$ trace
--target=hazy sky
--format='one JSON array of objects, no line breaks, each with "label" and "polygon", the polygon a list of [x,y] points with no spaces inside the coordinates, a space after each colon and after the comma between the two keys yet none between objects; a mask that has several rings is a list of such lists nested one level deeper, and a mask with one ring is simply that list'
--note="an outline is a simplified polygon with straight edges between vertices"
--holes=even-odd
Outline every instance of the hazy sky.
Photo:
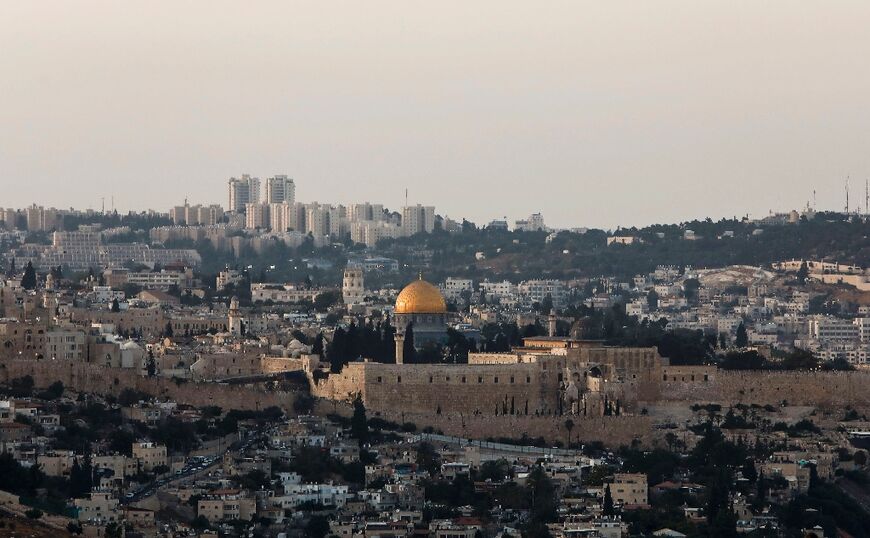
[{"label": "hazy sky", "polygon": [[559,226],[611,226],[752,214],[803,206],[817,188],[818,208],[843,208],[845,176],[853,177],[853,205],[864,201],[864,181],[870,174],[870,1],[570,2],[509,1],[365,2],[71,1],[0,1],[0,207],[19,207],[35,202],[60,207],[99,208],[101,196],[114,197],[117,209],[167,208],[182,201],[227,203],[226,180],[230,175],[285,173],[296,179],[298,200],[327,202],[378,201],[397,208],[408,187],[410,201],[436,205],[438,213],[483,222],[504,216],[512,220],[540,210],[549,224]]}]

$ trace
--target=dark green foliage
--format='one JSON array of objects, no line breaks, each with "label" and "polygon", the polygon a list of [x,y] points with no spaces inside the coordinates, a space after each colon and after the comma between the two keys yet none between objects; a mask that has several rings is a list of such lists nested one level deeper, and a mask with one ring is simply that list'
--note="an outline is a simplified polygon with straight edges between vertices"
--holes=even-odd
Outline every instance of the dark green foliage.
[{"label": "dark green foliage", "polygon": [[511,468],[509,462],[504,459],[485,461],[481,466],[476,478],[483,481],[488,480],[499,482],[511,476]]},{"label": "dark green foliage", "polygon": [[293,403],[293,409],[295,413],[302,414],[306,414],[310,413],[313,409],[315,404],[315,398],[308,394],[298,394],[295,399]]},{"label": "dark green foliage", "polygon": [[605,491],[603,500],[602,505],[602,513],[606,516],[611,516],[615,515],[615,510],[614,506],[611,491],[609,484],[605,486]]},{"label": "dark green foliage", "polygon": [[405,364],[413,364],[417,362],[417,352],[414,343],[414,338],[413,323],[409,323],[405,329],[404,336],[402,357]]},{"label": "dark green foliage", "polygon": [[32,377],[28,375],[10,380],[8,392],[10,396],[17,397],[30,397],[33,393],[34,381]]},{"label": "dark green foliage", "polygon": [[789,528],[797,530],[820,525],[825,531],[826,536],[837,536],[837,528],[844,530],[856,538],[865,538],[870,537],[870,516],[854,500],[833,484],[820,482],[813,486],[807,494],[800,496],[790,503],[782,510],[781,517],[783,524]]},{"label": "dark green foliage", "polygon": [[27,290],[32,290],[36,288],[37,281],[36,274],[35,270],[32,264],[29,260],[25,269],[24,274],[21,281],[21,287]]},{"label": "dark green foliage", "polygon": [[416,462],[419,468],[427,472],[431,475],[434,475],[440,471],[441,461],[440,456],[432,445],[427,442],[421,442],[417,447]]},{"label": "dark green foliage", "polygon": [[15,459],[11,452],[2,452],[0,455],[0,490],[6,491],[20,495],[33,495],[37,488],[41,487],[45,479],[44,475],[38,466],[33,466],[26,468],[20,465]]},{"label": "dark green foliage", "polygon": [[625,472],[644,473],[648,475],[649,484],[653,485],[664,481],[673,479],[675,473],[681,464],[679,456],[669,451],[661,449],[655,449],[651,451],[643,451],[624,447],[618,451],[624,462],[623,467]]},{"label": "dark green foliage", "polygon": [[529,491],[531,511],[530,515],[532,524],[540,524],[555,521],[558,502],[556,488],[541,466],[535,466],[529,474],[527,481]]},{"label": "dark green foliage", "polygon": [[245,489],[256,490],[264,489],[269,487],[271,483],[270,477],[263,470],[255,469],[238,478],[238,481],[241,487]]},{"label": "dark green foliage", "polygon": [[39,397],[46,400],[55,400],[59,398],[63,395],[64,389],[64,384],[60,381],[56,381],[50,385],[47,389],[39,394]]},{"label": "dark green foliage", "polygon": [[369,432],[366,416],[366,410],[361,398],[357,396],[353,403],[353,414],[351,420],[351,436],[358,440],[359,444],[361,447],[368,442]]},{"label": "dark green foliage", "polygon": [[741,322],[736,331],[735,342],[735,346],[739,348],[744,348],[748,346],[748,336],[746,328],[743,322]]},{"label": "dark green foliage", "polygon": [[309,518],[305,528],[305,535],[314,538],[325,538],[330,531],[329,521],[325,516],[315,515]]}]

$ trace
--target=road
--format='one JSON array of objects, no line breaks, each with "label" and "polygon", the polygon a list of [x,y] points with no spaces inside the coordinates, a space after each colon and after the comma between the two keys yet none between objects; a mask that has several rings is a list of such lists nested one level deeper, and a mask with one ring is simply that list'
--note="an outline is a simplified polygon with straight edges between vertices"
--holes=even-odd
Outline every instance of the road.
[{"label": "road", "polygon": [[166,487],[174,483],[198,477],[208,472],[209,470],[222,462],[223,456],[232,451],[237,450],[243,451],[248,449],[254,442],[262,440],[266,430],[261,430],[245,439],[234,443],[227,447],[221,454],[205,459],[203,463],[199,463],[195,465],[189,462],[182,472],[164,477],[141,487],[130,496],[126,496],[119,501],[123,505],[139,502],[148,498],[155,494],[158,489]]}]

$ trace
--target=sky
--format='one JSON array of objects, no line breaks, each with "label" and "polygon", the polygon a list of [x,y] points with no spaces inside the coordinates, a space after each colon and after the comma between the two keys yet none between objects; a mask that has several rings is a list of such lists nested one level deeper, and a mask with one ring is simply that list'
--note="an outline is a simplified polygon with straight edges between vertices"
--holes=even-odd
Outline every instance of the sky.
[{"label": "sky", "polygon": [[396,208],[405,201],[434,205],[439,214],[485,223],[494,218],[516,219],[541,211],[548,225],[562,227],[617,227],[709,217],[756,216],[805,206],[816,190],[817,209],[843,209],[845,177],[851,177],[852,207],[864,203],[864,184],[870,173],[870,1],[511,1],[254,1],[46,1],[0,3],[0,207],[39,205],[99,209],[103,198],[119,210],[168,209],[183,202],[227,204],[227,178],[245,173],[261,177],[285,173],[296,180],[297,200],[342,203],[372,201]]}]

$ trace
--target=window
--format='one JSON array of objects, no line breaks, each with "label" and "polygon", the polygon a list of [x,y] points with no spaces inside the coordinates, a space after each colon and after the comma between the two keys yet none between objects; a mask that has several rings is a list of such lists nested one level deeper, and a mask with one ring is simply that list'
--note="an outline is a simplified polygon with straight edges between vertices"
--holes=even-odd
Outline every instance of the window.
[{"label": "window", "polygon": [[401,383],[402,379],[401,376],[397,376],[397,383]]},{"label": "window", "polygon": [[494,383],[498,383],[499,381],[499,379],[496,375],[494,378]]},{"label": "window", "polygon": [[530,382],[530,376],[527,376],[526,379],[526,383],[529,384]]},{"label": "window", "polygon": [[462,376],[461,378],[461,382],[464,383],[466,383],[466,376]]},{"label": "window", "polygon": [[514,376],[511,376],[510,378],[510,382],[512,385],[515,381]]},{"label": "window", "polygon": [[382,378],[383,377],[379,376],[377,378],[377,383],[381,383],[382,382]]},{"label": "window", "polygon": [[478,382],[479,384],[483,383],[483,377],[481,376],[478,377]]},{"label": "window", "polygon": [[429,382],[430,384],[433,383],[433,376],[430,376],[429,378]]}]

